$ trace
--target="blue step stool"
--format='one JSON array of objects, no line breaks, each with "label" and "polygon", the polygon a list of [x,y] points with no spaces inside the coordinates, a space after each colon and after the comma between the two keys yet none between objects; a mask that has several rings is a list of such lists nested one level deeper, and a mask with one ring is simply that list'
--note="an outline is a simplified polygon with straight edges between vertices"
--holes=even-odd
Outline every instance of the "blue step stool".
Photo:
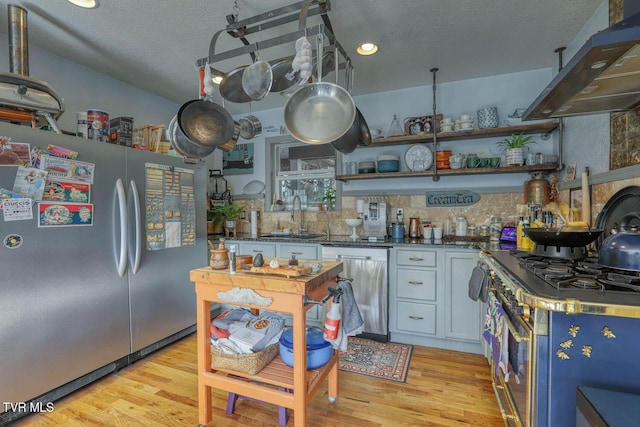
[{"label": "blue step stool", "polygon": [[[233,414],[237,400],[241,398],[242,399],[260,401],[259,399],[255,399],[237,394],[229,391],[226,410],[226,414],[229,415]],[[287,408],[280,406],[278,409],[279,421],[279,425],[284,426],[287,424],[288,420]],[[290,393],[293,391],[289,389],[285,389],[280,387],[279,390],[282,391],[287,391]]]}]

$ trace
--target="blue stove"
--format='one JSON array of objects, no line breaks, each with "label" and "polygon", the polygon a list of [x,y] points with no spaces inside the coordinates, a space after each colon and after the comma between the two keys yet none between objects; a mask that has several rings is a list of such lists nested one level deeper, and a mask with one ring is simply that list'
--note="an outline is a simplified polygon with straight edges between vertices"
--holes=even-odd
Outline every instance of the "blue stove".
[{"label": "blue stove", "polygon": [[616,271],[599,265],[592,259],[556,259],[537,256],[528,252],[491,250],[481,252],[481,260],[492,272],[491,292],[496,296],[505,314],[505,329],[508,336],[503,340],[502,351],[507,353],[494,360],[492,372],[496,394],[508,426],[543,427],[576,426],[576,392],[579,386],[614,389],[630,393],[640,393],[640,279],[635,272]]}]

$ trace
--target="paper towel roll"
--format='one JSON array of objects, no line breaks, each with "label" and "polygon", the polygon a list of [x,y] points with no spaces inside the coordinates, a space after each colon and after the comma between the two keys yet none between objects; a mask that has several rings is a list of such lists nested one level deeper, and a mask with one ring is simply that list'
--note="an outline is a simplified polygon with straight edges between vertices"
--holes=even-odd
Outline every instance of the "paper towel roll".
[{"label": "paper towel roll", "polygon": [[251,237],[255,238],[258,234],[258,226],[257,211],[251,211],[250,215],[251,233]]},{"label": "paper towel roll", "polygon": [[364,200],[362,199],[357,199],[356,202],[356,212],[359,213],[363,213],[364,211]]}]

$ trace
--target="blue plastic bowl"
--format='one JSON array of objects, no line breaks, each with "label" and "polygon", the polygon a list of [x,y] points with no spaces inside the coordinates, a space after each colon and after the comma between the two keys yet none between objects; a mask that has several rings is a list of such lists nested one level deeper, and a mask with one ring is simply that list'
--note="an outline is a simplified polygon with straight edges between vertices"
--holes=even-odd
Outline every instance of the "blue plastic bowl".
[{"label": "blue plastic bowl", "polygon": [[[306,361],[308,370],[320,368],[329,362],[332,354],[333,346],[323,338],[323,330],[316,327],[309,327],[306,333],[306,349],[307,347]],[[293,328],[287,328],[282,335],[279,342],[280,356],[284,363],[291,367],[294,365],[293,346]]]},{"label": "blue plastic bowl", "polygon": [[397,172],[399,169],[399,161],[397,160],[378,160],[377,165],[378,172]]}]

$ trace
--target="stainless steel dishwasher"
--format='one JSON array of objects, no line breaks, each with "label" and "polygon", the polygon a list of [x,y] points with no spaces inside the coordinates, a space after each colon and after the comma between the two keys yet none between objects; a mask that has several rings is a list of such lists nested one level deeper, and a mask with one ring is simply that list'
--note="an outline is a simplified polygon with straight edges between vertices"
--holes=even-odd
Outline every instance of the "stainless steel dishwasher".
[{"label": "stainless steel dishwasher", "polygon": [[388,248],[376,247],[326,246],[322,245],[322,259],[341,260],[345,269],[340,273],[340,277],[352,279],[353,292],[364,322],[364,332],[359,336],[385,342],[389,341],[388,312]]}]

